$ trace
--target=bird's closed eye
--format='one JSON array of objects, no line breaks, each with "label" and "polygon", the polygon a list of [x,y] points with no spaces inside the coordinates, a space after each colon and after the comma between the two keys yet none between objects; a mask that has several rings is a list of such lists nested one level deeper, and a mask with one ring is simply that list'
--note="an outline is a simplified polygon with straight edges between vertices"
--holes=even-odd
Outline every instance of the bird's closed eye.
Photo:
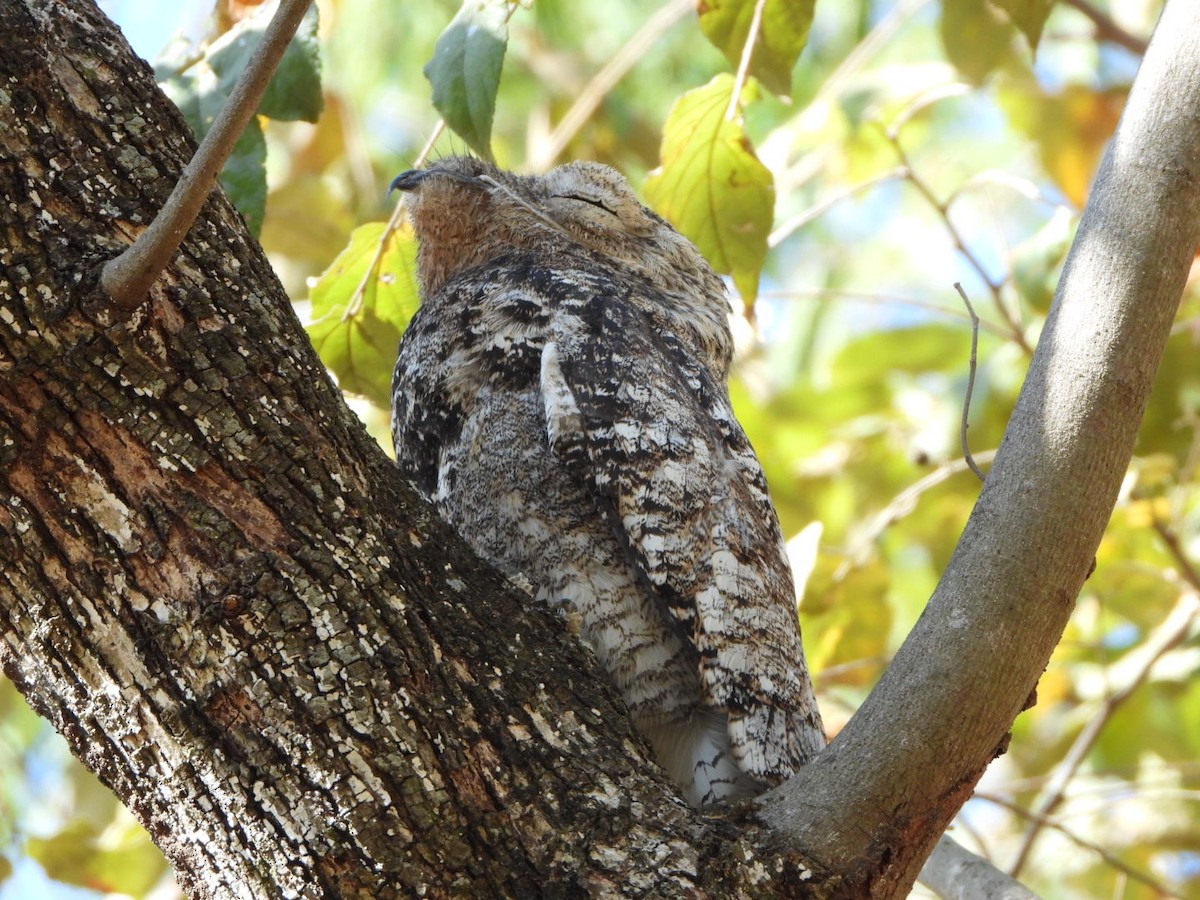
[{"label": "bird's closed eye", "polygon": [[570,194],[559,194],[554,196],[563,199],[582,202],[601,210],[615,217],[619,217],[617,210],[605,203],[597,197],[572,193]]}]

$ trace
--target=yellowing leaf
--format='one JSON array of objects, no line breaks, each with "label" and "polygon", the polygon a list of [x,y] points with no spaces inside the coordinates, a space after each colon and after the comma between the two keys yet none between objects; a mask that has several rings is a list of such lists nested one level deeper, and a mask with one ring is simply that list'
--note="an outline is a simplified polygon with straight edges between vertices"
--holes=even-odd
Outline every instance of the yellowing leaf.
[{"label": "yellowing leaf", "polygon": [[[732,75],[721,74],[703,87],[687,92],[675,103],[664,129],[660,167],[649,174],[644,187],[649,203],[695,244],[717,271],[731,275],[747,306],[751,305],[756,295],[773,215],[775,195],[772,174],[757,158],[745,134],[740,115],[726,119],[734,82]],[[748,91],[743,91],[742,100],[750,99]]]},{"label": "yellowing leaf", "polygon": [[[763,7],[762,19],[752,52],[749,72],[776,94],[789,95],[791,90],[791,72],[806,43],[814,12],[815,0],[766,0]],[[756,0],[700,0],[698,6],[700,26],[709,41],[721,50],[735,69],[739,67],[753,18]]]},{"label": "yellowing leaf", "polygon": [[385,409],[390,403],[390,382],[400,336],[419,305],[415,275],[416,241],[409,227],[391,233],[379,250],[386,226],[382,223],[371,223],[354,230],[349,244],[315,283],[311,293],[312,321],[306,329],[323,362],[336,376],[344,391],[362,394]]},{"label": "yellowing leaf", "polygon": [[[890,580],[885,565],[876,557],[860,566],[852,567],[843,579],[830,579],[828,570],[838,562],[830,558],[820,559],[811,579],[802,612],[801,626],[807,655],[812,671],[818,675],[836,667],[836,682],[845,685],[867,685],[876,678],[888,653],[887,636],[891,626],[892,610],[886,599]],[[826,681],[831,680],[831,673],[823,676]]]},{"label": "yellowing leaf", "polygon": [[1008,87],[1000,92],[1000,100],[1013,125],[1037,142],[1043,165],[1058,187],[1077,208],[1082,208],[1101,156],[1118,122],[1126,97],[1126,88],[1114,88],[1098,91],[1082,84],[1070,84],[1057,94],[1046,95],[1034,87],[1019,85]]},{"label": "yellowing leaf", "polygon": [[112,822],[104,826],[81,818],[73,819],[59,834],[46,838],[30,837],[24,845],[29,857],[37,861],[51,878],[57,881],[107,893],[115,892],[135,896],[143,895],[161,878],[166,868],[165,860],[143,829],[133,820],[130,814],[122,810]]}]

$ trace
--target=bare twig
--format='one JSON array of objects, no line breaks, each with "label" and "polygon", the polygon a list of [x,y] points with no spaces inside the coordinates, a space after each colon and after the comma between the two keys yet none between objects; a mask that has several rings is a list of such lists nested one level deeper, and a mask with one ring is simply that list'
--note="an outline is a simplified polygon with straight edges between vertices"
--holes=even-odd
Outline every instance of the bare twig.
[{"label": "bare twig", "polygon": [[[444,132],[446,127],[446,123],[444,119],[439,119],[426,142],[419,153],[413,164],[413,168],[418,168],[422,166],[432,151],[437,141]],[[405,196],[401,193],[401,199]]]},{"label": "bare twig", "polygon": [[185,168],[166,203],[150,225],[122,254],[104,265],[100,283],[119,312],[128,314],[142,302],[150,288],[168,264],[192,225],[212,190],[219,174],[234,145],[255,113],[268,83],[310,4],[310,0],[280,0],[279,6],[239,80],[193,157]]},{"label": "bare twig", "polygon": [[977,355],[979,320],[965,292],[960,283],[955,282],[954,287],[961,297],[970,317],[972,326],[968,378],[964,397],[960,427],[960,444],[966,463],[981,481],[985,481],[985,476],[974,459],[969,448],[967,433],[969,426],[969,412],[977,368]]},{"label": "bare twig", "polygon": [[650,17],[643,26],[610,60],[593,78],[579,95],[545,142],[530,153],[529,167],[531,171],[538,172],[548,169],[557,159],[582,126],[588,121],[602,101],[628,71],[641,60],[648,48],[656,42],[676,23],[695,7],[694,0],[670,0]]},{"label": "bare twig", "polygon": [[919,93],[914,97],[892,117],[888,132],[896,136],[906,123],[920,112],[933,105],[947,99],[969,95],[973,89],[970,85],[962,82],[955,81],[934,86]]},{"label": "bare twig", "polygon": [[[830,288],[815,288],[813,289],[769,290],[758,293],[760,298],[771,297],[799,299],[831,300],[881,306],[894,305],[910,307],[923,310],[940,316],[969,322],[970,318],[966,313],[934,303],[898,294],[872,293]],[[1010,336],[1007,330],[991,322],[980,319],[979,328],[1002,338]]]},{"label": "bare twig", "polygon": [[[807,110],[820,107],[839,95],[876,54],[891,44],[894,37],[909,19],[932,0],[899,0],[872,28],[822,83],[816,94],[806,106]],[[821,166],[829,151],[827,144],[821,144],[791,164],[776,177],[776,190],[781,195],[792,192],[807,181]],[[798,122],[805,117],[801,111],[793,118]]]},{"label": "bare twig", "polygon": [[1175,531],[1159,518],[1155,516],[1151,525],[1164,543],[1175,562],[1178,569],[1185,581],[1200,595],[1200,575],[1192,561],[1186,554]]},{"label": "bare twig", "polygon": [[1064,4],[1073,8],[1089,19],[1095,27],[1095,33],[1098,38],[1118,45],[1140,56],[1145,54],[1148,45],[1147,41],[1132,35],[1123,29],[1112,19],[1085,0],[1063,0]]},{"label": "bare twig", "polygon": [[[922,494],[968,468],[966,461],[953,460],[941,465],[897,494],[888,505],[875,516],[866,530],[857,537],[845,560],[834,573],[834,580],[841,580],[864,558],[871,544],[890,526],[913,511],[919,498]],[[987,451],[979,454],[979,459],[989,463],[995,455],[995,451]]]},{"label": "bare twig", "polygon": [[1033,349],[1026,339],[1022,329],[1009,310],[1001,292],[1002,283],[993,280],[978,257],[969,247],[964,237],[954,224],[949,214],[949,204],[939,200],[930,187],[914,170],[895,129],[890,127],[883,131],[905,171],[906,178],[934,210],[942,221],[956,248],[988,288],[998,313],[1008,327],[1009,335],[1027,355],[1032,355]]},{"label": "bare twig", "polygon": [[[395,204],[381,236],[376,246],[373,258],[356,287],[340,319],[344,322],[355,317],[361,310],[368,285],[377,277],[379,266],[389,239],[400,226],[405,216],[405,194],[401,193]],[[446,128],[445,119],[439,119],[422,149],[413,163],[413,168],[419,168],[431,152],[434,145]]]},{"label": "bare twig", "polygon": [[740,98],[747,76],[755,45],[760,33],[763,11],[767,0],[757,0],[753,9],[752,16],[737,70],[729,104],[725,114],[725,121],[733,120],[740,106]]},{"label": "bare twig", "polygon": [[1015,878],[1025,863],[1046,819],[1064,800],[1069,783],[1106,726],[1116,712],[1147,679],[1154,665],[1168,652],[1188,637],[1193,624],[1200,615],[1200,598],[1194,590],[1187,590],[1180,597],[1167,617],[1146,639],[1140,647],[1127,653],[1113,668],[1123,675],[1122,685],[1106,698],[1097,714],[1084,727],[1059,765],[1029,815],[1031,822],[1025,833],[1010,872]]},{"label": "bare twig", "polygon": [[1170,898],[1177,896],[1174,892],[1151,876],[1132,867],[1101,846],[1083,838],[1059,822],[1047,816],[1036,814],[1001,796],[987,792],[975,791],[973,796],[1000,806],[1029,821],[1062,834],[1073,843],[1096,854],[1108,865],[1129,878],[1151,887],[1159,896]]},{"label": "bare twig", "polygon": [[898,167],[859,183],[834,192],[807,209],[789,219],[774,230],[768,238],[768,246],[774,248],[794,232],[820,216],[840,202],[879,185],[905,176],[908,172],[902,167]]}]

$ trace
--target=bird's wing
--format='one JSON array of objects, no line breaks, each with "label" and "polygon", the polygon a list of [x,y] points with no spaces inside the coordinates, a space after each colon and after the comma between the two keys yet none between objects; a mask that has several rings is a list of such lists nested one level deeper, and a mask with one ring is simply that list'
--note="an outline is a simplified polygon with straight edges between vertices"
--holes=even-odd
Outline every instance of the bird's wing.
[{"label": "bird's wing", "polygon": [[770,784],[785,778],[821,748],[823,736],[799,641],[793,586],[780,530],[760,465],[733,414],[724,386],[672,336],[655,332],[648,319],[612,283],[572,292],[570,301],[559,305],[542,355],[541,386],[551,448],[569,471],[586,484],[598,507],[608,516],[635,564],[698,652],[703,686],[710,704],[729,713],[731,744],[743,770]]}]

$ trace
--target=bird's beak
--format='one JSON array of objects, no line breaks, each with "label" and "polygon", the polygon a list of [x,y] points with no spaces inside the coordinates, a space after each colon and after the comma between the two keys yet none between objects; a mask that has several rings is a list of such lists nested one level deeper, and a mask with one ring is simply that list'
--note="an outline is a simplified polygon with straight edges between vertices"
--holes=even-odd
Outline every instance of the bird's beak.
[{"label": "bird's beak", "polygon": [[411,191],[417,188],[424,179],[430,174],[430,170],[412,169],[399,174],[391,183],[389,187],[388,194],[395,190],[407,192]]}]

